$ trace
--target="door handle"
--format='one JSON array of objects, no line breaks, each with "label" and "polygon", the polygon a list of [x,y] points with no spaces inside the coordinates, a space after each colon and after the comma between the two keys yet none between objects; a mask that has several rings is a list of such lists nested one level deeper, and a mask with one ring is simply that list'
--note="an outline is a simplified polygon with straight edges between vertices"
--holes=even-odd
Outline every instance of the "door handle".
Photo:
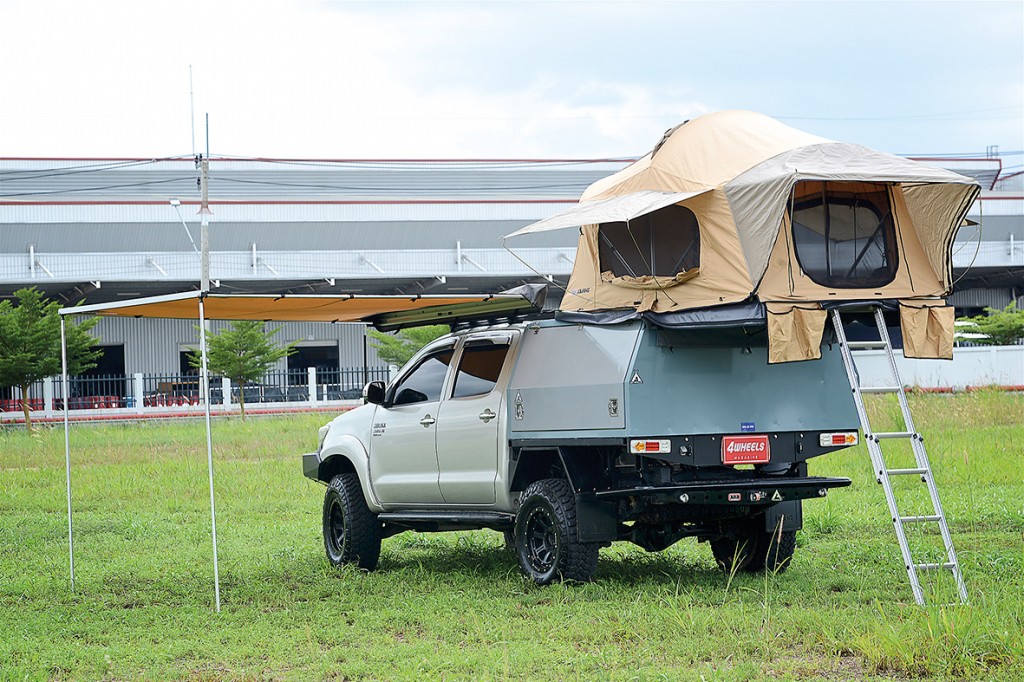
[{"label": "door handle", "polygon": [[432,416],[428,414],[422,418],[419,423],[426,428],[434,424],[436,420]]},{"label": "door handle", "polygon": [[484,412],[477,416],[485,423],[487,423],[492,419],[498,416],[487,407]]}]

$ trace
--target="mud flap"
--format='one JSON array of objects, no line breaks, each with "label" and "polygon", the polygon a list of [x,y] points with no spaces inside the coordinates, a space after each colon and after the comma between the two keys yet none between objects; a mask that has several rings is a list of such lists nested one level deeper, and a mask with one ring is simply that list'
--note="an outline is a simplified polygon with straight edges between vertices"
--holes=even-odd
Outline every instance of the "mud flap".
[{"label": "mud flap", "polygon": [[579,542],[597,542],[614,541],[617,536],[616,504],[598,501],[589,495],[581,494],[576,494],[577,518],[577,533]]},{"label": "mud flap", "polygon": [[771,532],[776,531],[781,521],[783,531],[794,531],[802,529],[802,507],[801,500],[790,500],[781,502],[770,507],[766,510],[764,515],[765,521],[765,532]]}]

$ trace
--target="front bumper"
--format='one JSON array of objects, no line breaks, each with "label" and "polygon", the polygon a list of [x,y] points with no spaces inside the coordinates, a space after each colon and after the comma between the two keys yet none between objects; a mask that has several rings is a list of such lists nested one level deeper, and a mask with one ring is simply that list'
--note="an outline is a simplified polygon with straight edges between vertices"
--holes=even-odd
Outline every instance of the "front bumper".
[{"label": "front bumper", "polygon": [[596,491],[592,494],[595,499],[602,501],[610,501],[629,498],[641,498],[656,504],[741,505],[769,506],[780,502],[824,497],[830,488],[845,487],[851,485],[851,480],[847,478],[813,477],[771,477],[748,479],[697,481],[685,483]]}]

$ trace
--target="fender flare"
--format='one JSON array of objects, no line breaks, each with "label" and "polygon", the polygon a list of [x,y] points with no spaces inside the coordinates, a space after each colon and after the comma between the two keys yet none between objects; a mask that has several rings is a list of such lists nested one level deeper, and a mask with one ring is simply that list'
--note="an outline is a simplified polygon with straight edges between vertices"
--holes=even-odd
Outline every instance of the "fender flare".
[{"label": "fender flare", "polygon": [[367,504],[371,510],[378,513],[384,510],[373,489],[370,474],[369,457],[364,446],[356,437],[346,434],[342,434],[331,439],[331,444],[320,453],[321,461],[319,468],[319,479],[327,483],[332,476],[331,471],[338,469],[341,464],[339,458],[347,461],[358,476]]}]

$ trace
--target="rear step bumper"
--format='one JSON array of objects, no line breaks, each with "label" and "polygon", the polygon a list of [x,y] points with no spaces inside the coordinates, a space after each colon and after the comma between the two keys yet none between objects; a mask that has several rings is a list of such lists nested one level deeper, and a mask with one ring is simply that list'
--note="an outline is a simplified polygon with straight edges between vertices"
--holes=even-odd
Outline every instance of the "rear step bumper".
[{"label": "rear step bumper", "polygon": [[599,491],[591,493],[596,500],[609,501],[632,497],[641,497],[656,503],[680,503],[706,505],[770,505],[785,501],[825,497],[829,488],[846,487],[852,482],[847,478],[816,477],[766,478],[738,480],[699,481],[690,483]]}]

